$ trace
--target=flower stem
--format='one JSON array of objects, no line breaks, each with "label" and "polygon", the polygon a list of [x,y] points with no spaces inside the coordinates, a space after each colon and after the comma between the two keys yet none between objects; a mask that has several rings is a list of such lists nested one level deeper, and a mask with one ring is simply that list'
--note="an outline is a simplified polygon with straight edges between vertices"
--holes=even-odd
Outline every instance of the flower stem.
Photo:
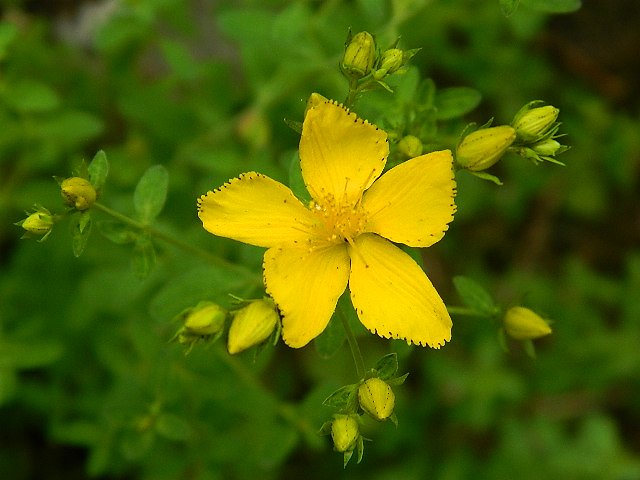
[{"label": "flower stem", "polygon": [[475,310],[467,307],[455,306],[446,306],[448,312],[453,315],[470,316],[478,316],[478,312]]},{"label": "flower stem", "polygon": [[337,313],[341,320],[354,361],[356,367],[356,371],[359,378],[363,378],[365,373],[365,367],[363,358],[358,344],[354,334],[349,325],[348,320],[341,307],[338,304]]},{"label": "flower stem", "polygon": [[154,237],[194,255],[204,259],[218,266],[229,268],[237,268],[236,265],[208,252],[208,251],[195,247],[165,233],[147,224],[137,221],[100,203],[96,202],[93,207],[114,218],[120,222],[133,228],[146,233]]},{"label": "flower stem", "polygon": [[343,105],[350,110],[353,106],[359,92],[358,80],[352,77],[349,82],[349,93]]}]

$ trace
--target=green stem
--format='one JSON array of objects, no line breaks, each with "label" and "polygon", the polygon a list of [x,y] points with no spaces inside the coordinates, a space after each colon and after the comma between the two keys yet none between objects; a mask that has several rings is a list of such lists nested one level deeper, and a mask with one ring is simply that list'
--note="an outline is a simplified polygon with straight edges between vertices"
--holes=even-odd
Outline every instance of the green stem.
[{"label": "green stem", "polygon": [[343,327],[345,331],[348,343],[351,350],[355,365],[357,374],[360,379],[364,377],[365,371],[365,367],[363,358],[358,344],[354,334],[352,330],[349,325],[348,320],[346,316],[338,304],[337,313],[341,320]]},{"label": "green stem", "polygon": [[450,314],[454,315],[471,316],[478,316],[478,312],[473,309],[467,307],[453,306],[446,306],[447,310]]},{"label": "green stem", "polygon": [[206,260],[216,265],[227,268],[237,268],[236,265],[208,252],[208,251],[195,247],[165,233],[147,224],[137,221],[100,203],[94,203],[92,207],[114,218],[120,222],[133,228],[139,230],[165,242]]},{"label": "green stem", "polygon": [[349,92],[344,104],[345,108],[351,109],[355,102],[357,95],[359,92],[358,80],[352,77],[349,81]]}]

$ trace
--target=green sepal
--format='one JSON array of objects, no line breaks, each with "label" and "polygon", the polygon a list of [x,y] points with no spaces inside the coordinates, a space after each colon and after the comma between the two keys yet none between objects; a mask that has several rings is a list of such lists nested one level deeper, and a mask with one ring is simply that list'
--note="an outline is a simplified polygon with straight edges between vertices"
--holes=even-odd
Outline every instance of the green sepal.
[{"label": "green sepal", "polygon": [[349,461],[353,455],[354,450],[348,450],[350,451],[345,451],[343,454],[343,468],[347,468],[346,467]]},{"label": "green sepal", "polygon": [[105,184],[109,169],[109,165],[106,154],[103,150],[99,150],[94,157],[88,166],[88,170],[89,180],[99,195]]},{"label": "green sepal", "polygon": [[387,380],[393,377],[396,373],[398,369],[398,364],[397,355],[395,352],[386,355],[379,359],[374,368],[377,374],[377,377],[383,380]]},{"label": "green sepal", "polygon": [[74,256],[79,257],[83,252],[86,247],[91,231],[92,223],[90,210],[86,210],[74,215],[74,220],[72,226],[72,247]]},{"label": "green sepal", "polygon": [[319,435],[330,435],[331,433],[332,425],[332,421],[330,420],[323,423],[319,431],[318,432]]},{"label": "green sepal", "polygon": [[403,384],[408,376],[409,376],[409,372],[404,374],[398,377],[391,378],[387,380],[385,380],[388,385],[393,386],[398,386]]},{"label": "green sepal", "polygon": [[288,119],[289,118],[284,118],[284,123],[290,128],[297,133],[300,134],[302,133],[302,128],[303,126],[302,122],[297,121]]},{"label": "green sepal", "polygon": [[499,309],[496,305],[491,295],[478,283],[468,277],[460,276],[453,277],[453,283],[463,303],[481,316],[489,317],[498,313]]},{"label": "green sepal", "polygon": [[161,165],[154,165],[145,172],[139,181],[134,192],[134,206],[140,220],[144,223],[150,223],[158,216],[165,204],[168,187],[168,173],[165,167]]},{"label": "green sepal", "polygon": [[470,171],[469,169],[469,173],[481,179],[492,182],[498,186],[502,186],[503,182],[496,176],[490,174],[486,172],[480,172]]},{"label": "green sepal", "polygon": [[[356,447],[357,453],[357,462],[358,464],[362,461],[364,452],[364,436],[363,438],[361,434],[358,438]],[[346,467],[346,462],[345,465]]]},{"label": "green sepal", "polygon": [[358,384],[351,384],[342,387],[335,391],[323,401],[323,405],[336,408],[345,412],[353,412],[356,410],[357,402],[357,394]]}]

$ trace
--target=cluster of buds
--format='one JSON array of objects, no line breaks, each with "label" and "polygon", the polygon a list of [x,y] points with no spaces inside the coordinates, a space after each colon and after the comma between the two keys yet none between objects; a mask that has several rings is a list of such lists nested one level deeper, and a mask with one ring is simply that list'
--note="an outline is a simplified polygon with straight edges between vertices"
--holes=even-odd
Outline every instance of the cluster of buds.
[{"label": "cluster of buds", "polygon": [[334,414],[332,420],[325,422],[320,431],[321,434],[331,434],[335,451],[344,454],[344,466],[348,463],[354,452],[357,452],[358,464],[362,459],[364,445],[360,427],[363,423],[364,416],[379,422],[390,420],[397,425],[397,420],[394,413],[395,397],[392,387],[403,383],[408,375],[396,376],[397,368],[397,358],[395,354],[390,354],[383,357],[369,373],[358,383],[344,386],[337,390],[324,401],[325,405],[339,409],[338,413]]},{"label": "cluster of buds", "polygon": [[388,75],[405,72],[407,63],[420,49],[404,50],[397,48],[397,41],[389,48],[380,52],[373,36],[368,32],[364,31],[353,35],[350,31],[345,44],[345,48],[340,65],[341,70],[348,79],[357,81],[368,77],[388,89],[381,81]]},{"label": "cluster of buds", "polygon": [[25,232],[22,238],[27,238],[38,237],[40,242],[44,241],[50,234],[57,219],[57,216],[52,214],[49,210],[36,204],[32,212],[25,212],[28,216],[20,221],[15,223],[15,225],[20,226],[24,229]]},{"label": "cluster of buds", "polygon": [[521,156],[529,159],[536,163],[547,161],[562,165],[564,164],[554,157],[566,151],[569,147],[561,144],[556,139],[562,136],[558,134],[560,123],[556,121],[560,110],[550,105],[545,105],[540,101],[534,101],[523,106],[513,119],[512,125],[516,133],[516,142],[515,151]]},{"label": "cluster of buds", "polygon": [[[240,309],[231,313],[232,318],[227,337],[227,349],[230,354],[236,354],[253,347],[261,344],[271,336],[279,322],[279,316],[273,300],[267,299],[259,299],[250,301]],[[209,301],[204,301],[193,307],[185,310],[174,318],[182,324],[172,339],[180,344],[185,346],[187,355],[197,342],[210,343],[220,338],[223,334],[229,313],[217,304]]]}]

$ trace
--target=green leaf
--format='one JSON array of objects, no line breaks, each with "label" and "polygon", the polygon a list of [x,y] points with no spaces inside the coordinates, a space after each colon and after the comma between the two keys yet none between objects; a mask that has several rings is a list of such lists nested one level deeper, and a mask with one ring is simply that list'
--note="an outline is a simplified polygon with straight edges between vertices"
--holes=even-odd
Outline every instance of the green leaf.
[{"label": "green leaf", "polygon": [[109,169],[109,165],[106,154],[103,150],[99,150],[94,157],[88,166],[89,180],[99,194],[105,184]]},{"label": "green leaf", "polygon": [[310,200],[310,197],[305,185],[300,166],[300,162],[298,154],[296,150],[291,156],[289,167],[289,186],[295,195],[304,202]]},{"label": "green leaf", "polygon": [[505,16],[509,16],[513,14],[517,8],[520,0],[499,0],[502,11]]},{"label": "green leaf", "polygon": [[436,115],[439,120],[447,120],[463,116],[477,107],[481,99],[481,94],[476,90],[466,87],[453,87],[437,91],[434,100],[434,105],[437,109]]},{"label": "green leaf", "polygon": [[5,100],[13,109],[25,113],[47,112],[57,109],[61,102],[59,96],[54,90],[44,83],[35,80],[23,79],[17,83],[6,86]]},{"label": "green leaf", "polygon": [[0,369],[10,368],[17,369],[26,369],[39,368],[50,364],[56,361],[61,355],[63,350],[60,344],[52,342],[47,342],[35,341],[33,342],[6,342],[0,343]]},{"label": "green leaf", "polygon": [[377,372],[379,377],[383,380],[387,380],[395,375],[398,369],[398,362],[396,353],[391,353],[382,357],[376,364],[374,368]]},{"label": "green leaf", "polygon": [[134,194],[134,206],[140,220],[144,223],[150,223],[158,216],[162,209],[166,200],[168,185],[168,171],[161,165],[154,165],[147,170],[143,175],[137,185]]},{"label": "green leaf", "polygon": [[138,231],[133,230],[117,221],[105,220],[97,223],[97,227],[101,234],[111,241],[117,244],[125,244],[134,242],[138,237],[140,235]]},{"label": "green leaf", "polygon": [[503,182],[496,176],[490,174],[486,172],[479,172],[469,171],[471,174],[483,180],[485,180],[493,183],[497,185],[498,186],[502,186]]},{"label": "green leaf", "polygon": [[187,441],[192,434],[192,430],[188,423],[182,418],[176,415],[168,413],[163,413],[158,416],[155,425],[156,432],[161,436],[170,440],[179,441]]},{"label": "green leaf", "polygon": [[148,235],[141,235],[136,240],[135,253],[133,259],[133,267],[135,275],[139,278],[142,279],[146,278],[152,271],[156,263],[156,254],[154,246]]},{"label": "green leaf", "polygon": [[475,311],[479,314],[485,316],[490,316],[496,314],[498,309],[489,293],[479,284],[470,278],[462,276],[457,276],[452,279],[458,293],[464,304]]},{"label": "green leaf", "polygon": [[339,318],[335,318],[337,314],[334,315],[325,329],[319,336],[314,339],[314,346],[319,356],[324,359],[330,358],[339,351],[343,344],[346,337],[344,329]]},{"label": "green leaf", "polygon": [[350,384],[342,387],[331,394],[323,401],[323,405],[341,410],[348,411],[355,403],[358,384]]},{"label": "green leaf", "polygon": [[90,210],[85,210],[74,216],[74,221],[72,229],[72,243],[73,253],[75,257],[79,257],[85,249],[91,232],[92,223]]},{"label": "green leaf", "polygon": [[18,30],[15,24],[6,21],[1,23],[0,24],[0,60],[5,59],[8,48],[15,38]]},{"label": "green leaf", "polygon": [[582,5],[582,0],[522,0],[522,3],[533,9],[547,13],[569,13],[580,9]]},{"label": "green leaf", "polygon": [[408,376],[409,376],[409,372],[404,374],[398,377],[391,378],[385,381],[391,386],[398,386],[403,384]]}]

